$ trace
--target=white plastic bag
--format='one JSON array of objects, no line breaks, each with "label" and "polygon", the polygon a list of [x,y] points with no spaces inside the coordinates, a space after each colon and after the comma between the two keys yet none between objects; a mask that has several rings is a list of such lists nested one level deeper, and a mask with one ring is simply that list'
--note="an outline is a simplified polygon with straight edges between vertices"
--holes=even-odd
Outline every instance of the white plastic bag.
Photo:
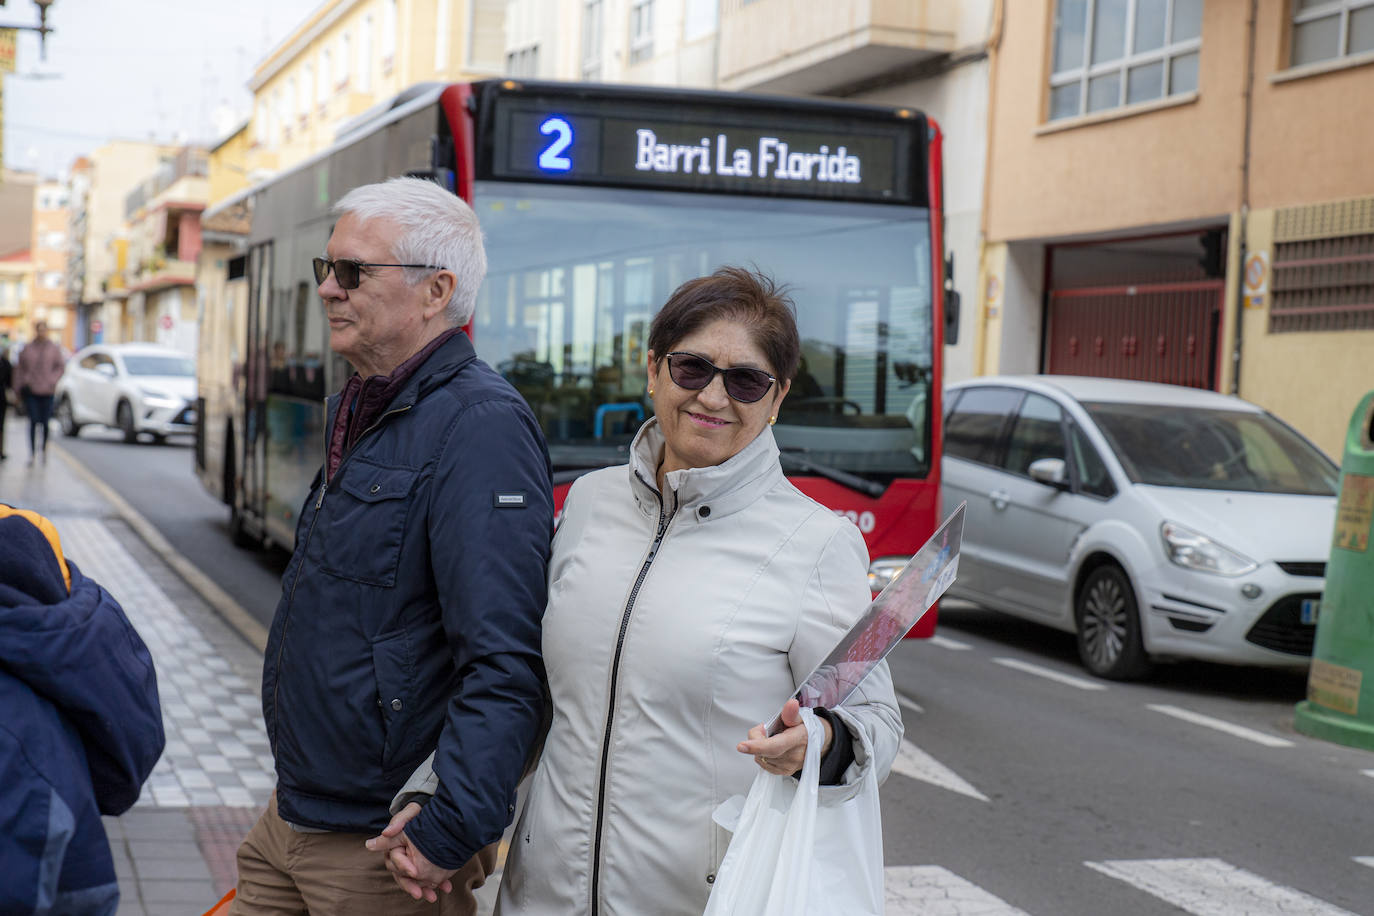
[{"label": "white plastic bag", "polygon": [[880,916],[883,911],[883,860],[878,787],[873,767],[869,766],[856,795],[835,804],[821,804],[819,786],[820,749],[824,739],[823,727],[810,708],[800,710],[808,732],[807,754],[801,775],[797,780],[760,771],[740,809],[738,795],[719,806],[713,817],[734,835],[716,877],[704,916]]}]

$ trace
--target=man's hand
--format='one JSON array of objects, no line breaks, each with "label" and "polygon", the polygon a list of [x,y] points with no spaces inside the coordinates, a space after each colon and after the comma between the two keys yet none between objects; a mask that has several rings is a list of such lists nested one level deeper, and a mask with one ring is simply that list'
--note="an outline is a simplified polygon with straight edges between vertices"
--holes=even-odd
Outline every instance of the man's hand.
[{"label": "man's hand", "polygon": [[451,877],[457,870],[436,867],[410,842],[404,831],[404,826],[422,810],[419,804],[411,802],[395,815],[380,835],[367,840],[365,844],[369,850],[383,853],[386,859],[386,867],[401,888],[416,900],[423,899],[432,903],[437,901],[439,891],[450,893],[452,889]]},{"label": "man's hand", "polygon": [[[776,735],[768,738],[765,726],[761,724],[750,729],[747,740],[736,746],[740,753],[754,755],[759,766],[766,771],[778,775],[792,775],[802,768],[804,764],[808,740],[808,732],[801,720],[799,703],[793,698],[784,706],[781,717],[784,728]],[[833,741],[833,732],[830,723],[822,718],[821,723],[824,729],[825,738],[821,751],[822,757],[829,750]]]}]

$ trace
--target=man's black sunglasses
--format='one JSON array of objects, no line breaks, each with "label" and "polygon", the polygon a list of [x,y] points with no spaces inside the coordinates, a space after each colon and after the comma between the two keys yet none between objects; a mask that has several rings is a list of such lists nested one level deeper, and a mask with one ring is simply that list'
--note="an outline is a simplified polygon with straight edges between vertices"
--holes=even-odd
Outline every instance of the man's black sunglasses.
[{"label": "man's black sunglasses", "polygon": [[362,262],[351,259],[330,259],[318,257],[312,260],[314,274],[318,284],[323,284],[332,269],[338,284],[344,290],[357,289],[361,281],[361,268],[387,267],[420,268],[435,270],[446,269],[432,265],[408,264],[389,264]]},{"label": "man's black sunglasses", "polygon": [[776,379],[763,370],[745,367],[721,368],[700,356],[682,351],[677,351],[666,354],[671,380],[682,389],[699,390],[706,388],[718,373],[722,375],[725,391],[733,399],[742,403],[754,403],[763,398],[769,391]]}]

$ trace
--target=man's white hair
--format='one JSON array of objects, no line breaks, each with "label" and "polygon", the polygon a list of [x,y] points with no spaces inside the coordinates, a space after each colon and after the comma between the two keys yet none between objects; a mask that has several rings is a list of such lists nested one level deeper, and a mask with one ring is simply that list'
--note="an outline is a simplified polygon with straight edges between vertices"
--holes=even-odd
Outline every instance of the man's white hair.
[{"label": "man's white hair", "polygon": [[[486,273],[486,261],[481,230],[475,213],[461,198],[431,181],[407,176],[355,188],[343,196],[332,210],[339,217],[350,213],[363,222],[379,219],[389,220],[399,227],[400,234],[393,244],[394,263],[430,265],[450,270],[457,277],[454,290],[444,313],[451,326],[466,326],[474,313],[477,295]],[[406,281],[413,286],[432,274],[432,270],[410,268],[405,270]]]}]

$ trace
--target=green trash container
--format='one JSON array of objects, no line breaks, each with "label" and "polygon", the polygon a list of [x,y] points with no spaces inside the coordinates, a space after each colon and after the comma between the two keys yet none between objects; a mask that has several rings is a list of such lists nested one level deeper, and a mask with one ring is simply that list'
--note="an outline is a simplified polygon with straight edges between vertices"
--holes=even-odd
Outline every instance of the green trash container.
[{"label": "green trash container", "polygon": [[1296,705],[1295,728],[1314,737],[1356,747],[1374,750],[1374,391],[1363,397],[1351,420],[1345,445],[1336,523],[1317,623],[1316,637],[1306,700]]}]

